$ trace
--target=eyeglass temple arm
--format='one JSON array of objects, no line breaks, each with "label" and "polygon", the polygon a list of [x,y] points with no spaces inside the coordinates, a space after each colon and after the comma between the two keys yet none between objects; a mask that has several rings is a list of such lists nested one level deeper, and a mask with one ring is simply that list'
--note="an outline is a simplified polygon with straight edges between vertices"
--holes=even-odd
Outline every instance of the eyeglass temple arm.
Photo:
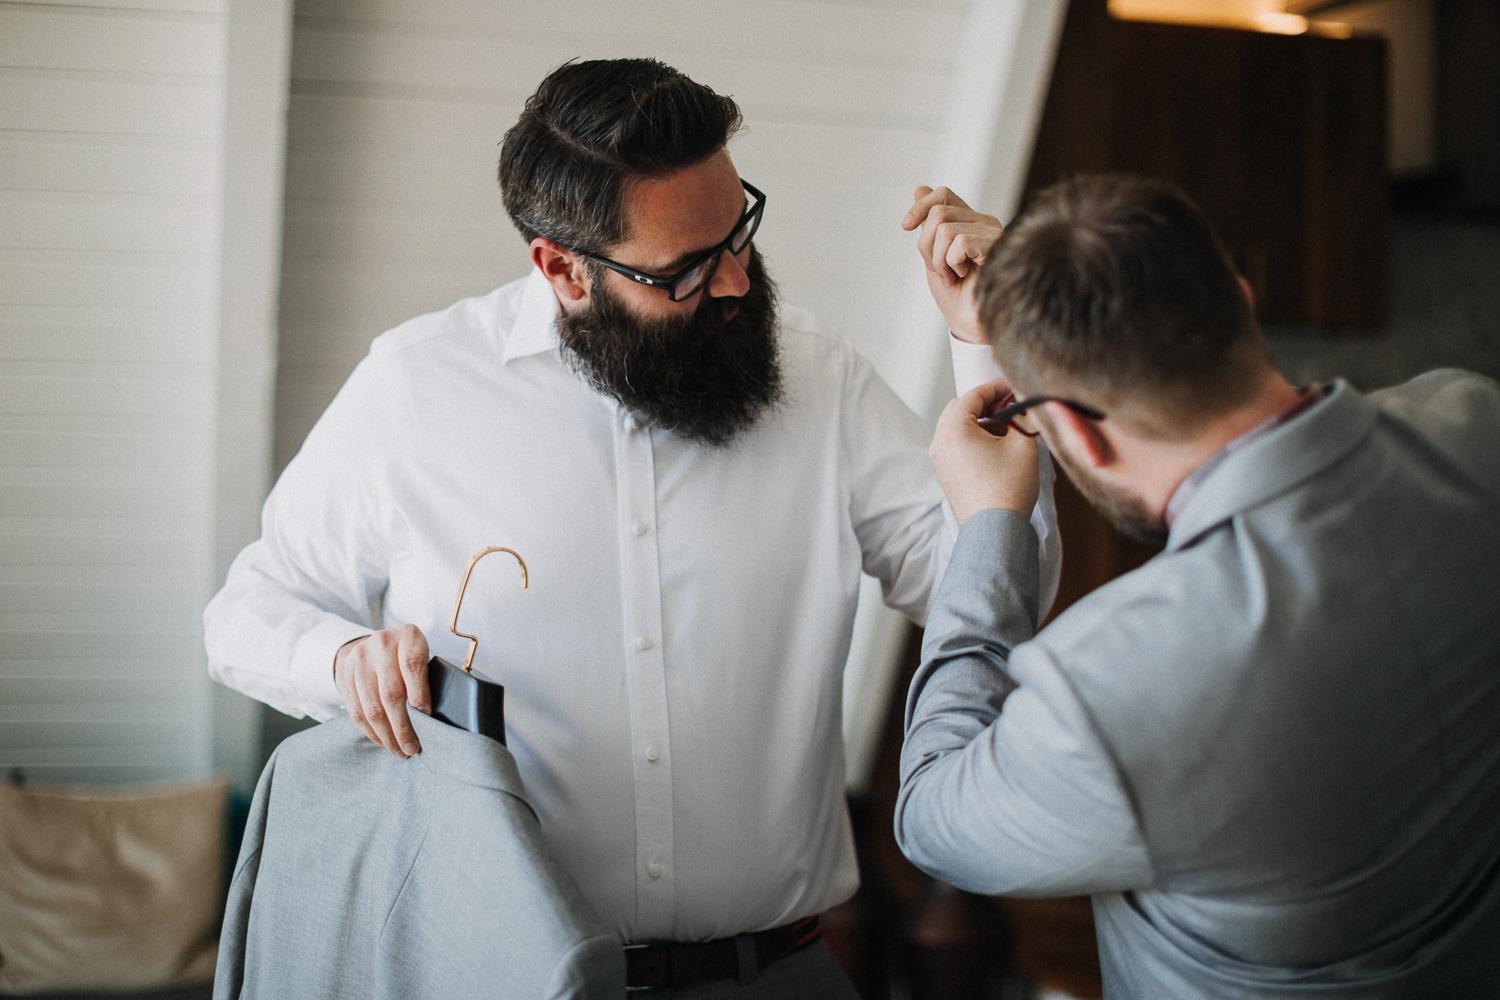
[{"label": "eyeglass temple arm", "polygon": [[1088,405],[1072,400],[1051,396],[1035,396],[1009,405],[985,419],[993,421],[1008,421],[1034,407],[1047,402],[1057,402],[1079,414],[1092,420],[1101,421],[1105,419],[1104,413]]},{"label": "eyeglass temple arm", "polygon": [[520,555],[511,549],[503,547],[488,547],[475,554],[468,563],[458,592],[450,622],[450,629],[455,635],[469,640],[469,645],[462,668],[465,673],[471,673],[472,662],[477,650],[478,640],[476,636],[461,632],[457,628],[458,618],[463,598],[471,575],[475,566],[483,557],[496,552],[506,552],[515,557],[521,568],[523,589],[529,588],[529,575],[526,564]]}]

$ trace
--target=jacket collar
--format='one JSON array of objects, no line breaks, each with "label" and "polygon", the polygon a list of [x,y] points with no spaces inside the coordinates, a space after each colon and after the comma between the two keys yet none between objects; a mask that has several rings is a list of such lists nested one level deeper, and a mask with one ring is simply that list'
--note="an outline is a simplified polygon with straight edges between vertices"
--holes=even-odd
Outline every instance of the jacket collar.
[{"label": "jacket collar", "polygon": [[560,311],[556,295],[552,287],[539,270],[533,267],[527,278],[517,315],[506,337],[502,359],[503,363],[556,349],[561,345],[555,324]]},{"label": "jacket collar", "polygon": [[1324,399],[1303,413],[1225,458],[1201,483],[1172,523],[1167,545],[1168,552],[1184,548],[1221,523],[1298,486],[1348,454],[1369,434],[1377,419],[1376,407],[1341,379]]},{"label": "jacket collar", "polygon": [[497,741],[460,729],[413,710],[409,715],[423,750],[415,758],[429,770],[464,783],[494,789],[510,794],[530,806],[514,757],[506,747]]}]

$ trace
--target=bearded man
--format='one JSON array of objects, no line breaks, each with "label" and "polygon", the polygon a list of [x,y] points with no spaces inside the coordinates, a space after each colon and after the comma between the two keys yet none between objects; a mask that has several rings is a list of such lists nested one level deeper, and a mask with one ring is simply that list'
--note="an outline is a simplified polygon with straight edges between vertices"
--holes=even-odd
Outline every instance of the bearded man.
[{"label": "bearded man", "polygon": [[[570,63],[546,78],[503,143],[498,177],[508,213],[531,249],[530,276],[381,335],[287,468],[266,504],[263,537],[241,554],[205,616],[213,677],[290,714],[327,719],[346,712],[398,758],[421,752],[407,710],[430,704],[424,671],[430,652],[461,662],[465,644],[446,629],[449,609],[464,560],[484,546],[507,545],[528,561],[531,589],[483,568],[468,589],[461,628],[482,638],[474,672],[507,686],[507,740],[553,853],[630,950],[632,986],[730,990],[736,978],[752,996],[853,996],[816,933],[816,915],[852,895],[858,881],[845,805],[840,700],[861,569],[881,579],[887,604],[922,622],[956,532],[928,463],[925,428],[844,339],[779,301],[753,242],[767,198],[738,175],[725,146],[741,122],[735,103],[654,60]],[[1059,551],[1046,488],[1036,514],[1042,576],[1055,586]]]}]

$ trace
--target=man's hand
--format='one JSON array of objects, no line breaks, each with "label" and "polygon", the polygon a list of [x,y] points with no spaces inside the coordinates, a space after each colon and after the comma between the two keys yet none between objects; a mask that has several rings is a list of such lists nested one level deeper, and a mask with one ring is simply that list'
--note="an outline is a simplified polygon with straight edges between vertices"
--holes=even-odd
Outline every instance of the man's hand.
[{"label": "man's hand", "polygon": [[422,751],[407,711],[407,704],[425,713],[430,713],[430,695],[426,677],[426,667],[430,657],[428,644],[421,630],[412,624],[374,633],[346,644],[337,651],[334,664],[335,682],[350,716],[371,740],[403,759]]},{"label": "man's hand", "polygon": [[946,187],[932,188],[921,186],[914,191],[915,202],[901,222],[904,230],[921,229],[917,247],[926,267],[929,288],[955,336],[972,343],[986,343],[977,313],[975,294],[979,269],[1004,230],[997,218],[976,212]]},{"label": "man's hand", "polygon": [[950,402],[941,415],[929,453],[939,481],[960,524],[977,511],[987,509],[1007,509],[1029,517],[1039,495],[1038,448],[1032,439],[1014,430],[1002,436],[995,436],[978,424],[977,419],[993,411],[1011,391],[1004,381],[996,381],[979,387]]}]

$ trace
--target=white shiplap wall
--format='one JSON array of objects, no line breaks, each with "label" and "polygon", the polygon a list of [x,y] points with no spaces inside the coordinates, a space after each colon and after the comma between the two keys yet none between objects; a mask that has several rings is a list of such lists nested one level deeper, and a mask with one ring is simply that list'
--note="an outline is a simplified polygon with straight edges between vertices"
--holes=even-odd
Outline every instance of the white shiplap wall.
[{"label": "white shiplap wall", "polygon": [[742,3],[666,0],[635,4],[588,0],[563,7],[501,0],[299,0],[296,6],[289,128],[276,443],[277,468],[285,464],[376,333],[405,319],[521,276],[528,266],[524,246],[505,218],[494,179],[498,143],[542,75],[570,57],[656,56],[740,101],[748,127],[731,147],[741,173],[768,192],[768,214],[758,240],[788,301],[808,306],[849,335],[880,364],[891,354],[893,294],[915,258],[897,225],[914,185],[926,179],[946,108],[963,0],[869,0]]},{"label": "white shiplap wall", "polygon": [[73,3],[0,3],[0,768],[20,767],[35,780],[86,781],[175,778],[204,772],[211,764],[211,712],[202,662],[199,614],[212,577],[213,414],[224,49],[222,0],[99,0]]}]

